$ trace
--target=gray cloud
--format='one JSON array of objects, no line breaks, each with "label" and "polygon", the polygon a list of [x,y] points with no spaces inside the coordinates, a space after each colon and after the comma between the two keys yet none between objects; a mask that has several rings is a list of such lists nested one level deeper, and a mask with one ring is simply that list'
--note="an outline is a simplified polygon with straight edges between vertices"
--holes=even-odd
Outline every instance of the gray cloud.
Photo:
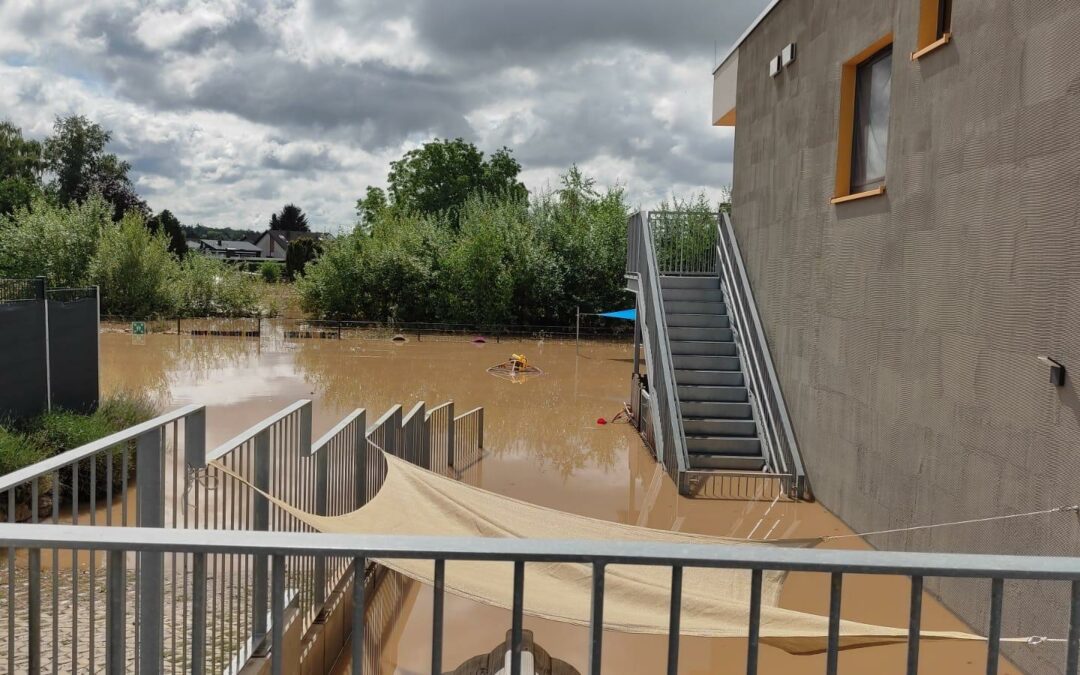
[{"label": "gray cloud", "polygon": [[167,0],[149,5],[131,0],[55,0],[48,13],[29,0],[0,8],[0,95],[12,102],[7,115],[27,129],[46,130],[55,115],[81,111],[114,130],[114,149],[132,163],[137,184],[156,209],[169,208],[184,218],[242,226],[255,225],[286,200],[302,204],[329,230],[347,221],[365,185],[384,181],[388,162],[432,136],[465,137],[489,151],[505,145],[513,149],[532,182],[550,180],[573,163],[595,172],[600,184],[623,183],[633,198],[646,203],[674,190],[717,190],[730,181],[731,135],[709,126],[710,72],[715,48],[724,50],[761,9],[767,0],[678,0],[661,4],[642,0],[413,0],[356,2],[351,0]]}]

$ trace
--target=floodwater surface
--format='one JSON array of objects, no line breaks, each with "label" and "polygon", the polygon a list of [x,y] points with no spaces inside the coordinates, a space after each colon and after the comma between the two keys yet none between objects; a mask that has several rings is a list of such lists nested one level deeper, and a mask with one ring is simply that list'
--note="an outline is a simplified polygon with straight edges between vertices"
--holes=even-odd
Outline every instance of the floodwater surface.
[{"label": "floodwater surface", "polygon": [[[299,399],[311,398],[316,438],[357,407],[367,409],[369,424],[392,405],[454,401],[458,414],[477,406],[485,407],[485,458],[470,480],[479,487],[540,505],[605,520],[670,530],[737,537],[807,537],[850,533],[844,525],[819,504],[759,501],[693,500],[681,498],[629,425],[606,423],[622,411],[629,392],[633,353],[629,344],[582,343],[578,354],[574,343],[528,341],[478,344],[424,339],[398,344],[385,340],[284,340],[105,333],[101,340],[103,390],[140,390],[156,395],[166,408],[198,402],[207,405],[208,445],[213,447]],[[430,673],[431,589],[408,581],[404,586],[396,623],[381,645],[380,662],[383,673]],[[502,643],[510,626],[510,612],[447,596],[443,668],[447,670]],[[906,628],[910,585],[905,578],[853,576],[843,579],[843,618]],[[665,637],[606,633],[604,637],[604,673],[664,673],[667,647]],[[680,673],[745,673],[745,641],[683,638]],[[587,629],[526,616],[524,626],[550,654],[587,673]],[[984,644],[923,643],[920,673],[985,673]],[[829,587],[827,574],[792,574],[784,587],[781,605],[794,609],[827,615]],[[905,645],[845,651],[840,657],[841,671],[859,673],[904,673]],[[762,645],[761,672],[819,673],[825,670],[825,656],[796,656]],[[487,368],[507,360],[512,353],[524,353],[544,374],[515,383],[489,374]],[[924,629],[970,630],[928,595],[923,609]],[[826,544],[837,547],[870,548],[857,538]],[[1001,672],[1016,672],[1003,660]]]}]

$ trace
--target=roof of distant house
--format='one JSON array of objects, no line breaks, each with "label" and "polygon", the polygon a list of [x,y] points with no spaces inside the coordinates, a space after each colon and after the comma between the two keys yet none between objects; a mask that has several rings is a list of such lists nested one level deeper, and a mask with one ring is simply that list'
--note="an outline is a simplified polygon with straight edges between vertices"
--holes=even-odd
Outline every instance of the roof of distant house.
[{"label": "roof of distant house", "polygon": [[310,232],[287,230],[266,230],[256,239],[256,243],[266,236],[272,237],[276,243],[286,249],[289,243],[297,239],[304,238],[320,240],[326,237],[326,234],[321,232]]},{"label": "roof of distant house", "polygon": [[220,251],[234,250],[235,251],[246,251],[256,253],[260,252],[259,248],[250,242],[245,241],[210,239],[202,239],[201,242],[209,248]]}]

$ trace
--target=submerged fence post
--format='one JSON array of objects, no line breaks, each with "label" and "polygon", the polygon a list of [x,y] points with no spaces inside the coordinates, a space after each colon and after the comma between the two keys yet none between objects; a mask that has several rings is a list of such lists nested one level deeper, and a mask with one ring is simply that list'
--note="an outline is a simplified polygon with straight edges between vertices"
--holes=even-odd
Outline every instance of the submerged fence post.
[{"label": "submerged fence post", "polygon": [[[252,633],[254,656],[265,656],[267,652],[267,613],[269,608],[268,601],[268,558],[264,555],[255,555],[253,559],[252,571],[253,585],[251,610],[252,614]],[[265,493],[269,493],[271,455],[269,430],[263,430],[256,435],[254,442],[254,486]],[[252,530],[265,531],[269,529],[269,501],[257,490],[253,495]]]},{"label": "submerged fence post", "polygon": [[[137,586],[139,594],[138,620],[138,673],[161,673],[164,633],[164,605],[163,598],[164,576],[164,554],[160,552],[143,552],[138,554],[140,566],[137,578]],[[164,447],[161,427],[137,437],[136,447],[137,523],[139,527],[164,527]]]}]

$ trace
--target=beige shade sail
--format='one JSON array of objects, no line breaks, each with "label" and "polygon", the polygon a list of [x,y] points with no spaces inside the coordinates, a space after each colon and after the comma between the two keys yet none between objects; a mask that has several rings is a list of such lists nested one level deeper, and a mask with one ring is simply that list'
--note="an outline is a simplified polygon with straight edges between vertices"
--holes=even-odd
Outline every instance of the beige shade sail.
[{"label": "beige shade sail", "polygon": [[[737,539],[664,531],[615,523],[554,510],[486,491],[426,470],[384,453],[387,469],[385,482],[369,504],[346,515],[327,517],[305,512],[267,494],[278,507],[322,533],[623,541],[699,545],[775,545]],[[685,568],[683,582],[681,634],[712,638],[747,638],[751,573],[747,570]],[[670,567],[608,565],[605,578],[604,628],[629,633],[668,634],[671,575]],[[578,625],[589,626],[593,568],[589,565],[566,563],[529,563],[525,565],[524,610],[527,615]],[[778,607],[784,572],[766,572],[763,577],[760,641],[795,654],[814,654],[827,649],[828,617]],[[512,609],[513,565],[505,562],[447,561],[444,589],[458,596],[505,609]],[[840,645],[842,649],[898,643],[907,640],[907,629],[840,621]],[[428,560],[379,559],[378,563],[429,586],[433,581],[433,563]],[[922,640],[984,640],[980,636],[959,632],[923,631]],[[243,480],[219,463],[214,466]]]}]

